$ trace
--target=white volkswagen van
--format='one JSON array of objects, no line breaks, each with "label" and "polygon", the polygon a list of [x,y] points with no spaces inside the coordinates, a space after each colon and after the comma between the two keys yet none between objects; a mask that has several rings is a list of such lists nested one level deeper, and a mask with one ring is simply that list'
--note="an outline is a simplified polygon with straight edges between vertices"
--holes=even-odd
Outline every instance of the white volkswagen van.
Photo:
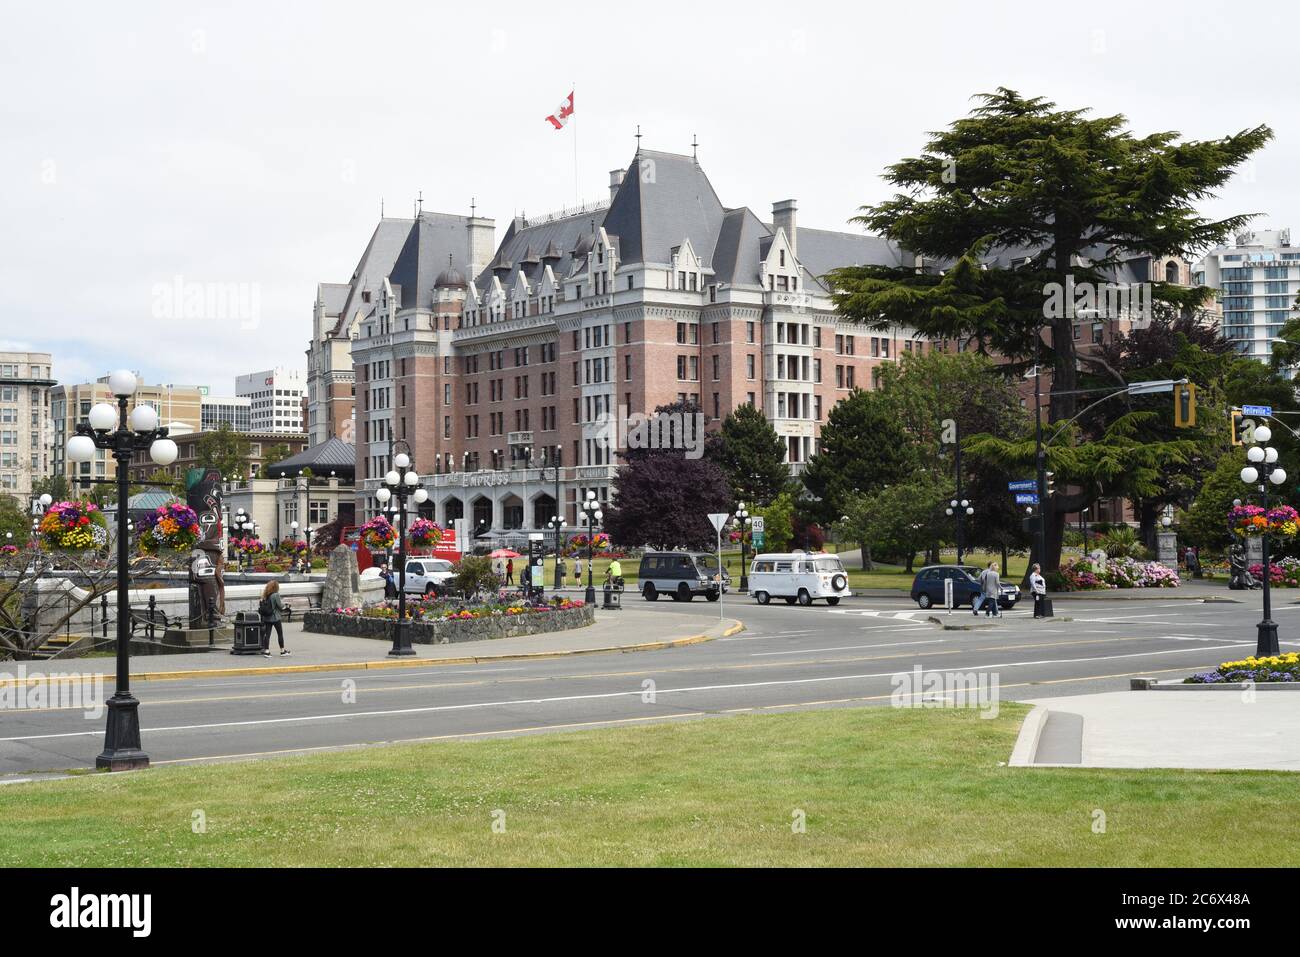
[{"label": "white volkswagen van", "polygon": [[783,598],[788,604],[810,605],[815,599],[823,599],[830,605],[837,605],[841,598],[851,596],[848,586],[847,574],[838,556],[825,553],[808,553],[798,551],[791,553],[760,554],[753,560],[749,574],[749,590],[759,604],[767,605],[773,597]]}]

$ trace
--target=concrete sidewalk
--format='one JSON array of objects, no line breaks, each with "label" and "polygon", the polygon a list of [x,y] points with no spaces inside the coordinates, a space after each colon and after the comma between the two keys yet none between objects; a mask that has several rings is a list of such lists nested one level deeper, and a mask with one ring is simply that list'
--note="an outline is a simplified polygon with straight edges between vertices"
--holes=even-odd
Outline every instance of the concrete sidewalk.
[{"label": "concrete sidewalk", "polygon": [[[603,652],[629,652],[700,643],[740,631],[744,624],[734,619],[708,620],[692,614],[634,610],[598,611],[595,623],[584,628],[519,637],[436,645],[414,644],[415,657],[388,657],[389,641],[303,632],[301,621],[284,625],[286,646],[293,654],[281,658],[274,633],[271,638],[272,657],[233,655],[226,651],[133,657],[130,673],[134,681],[273,673],[277,674],[355,669],[361,667],[376,669],[427,666],[431,664],[464,664],[524,657],[556,657]],[[111,656],[0,664],[0,682],[14,678],[18,664],[25,664],[28,673],[93,675],[101,674],[111,681],[115,671],[115,659]]]},{"label": "concrete sidewalk", "polygon": [[1024,701],[1037,707],[1026,720],[1010,764],[1021,766],[1063,765],[1120,768],[1252,769],[1300,771],[1300,694],[1256,692],[1252,701],[1237,693],[1222,691],[1181,691],[1174,693],[1128,691]]}]

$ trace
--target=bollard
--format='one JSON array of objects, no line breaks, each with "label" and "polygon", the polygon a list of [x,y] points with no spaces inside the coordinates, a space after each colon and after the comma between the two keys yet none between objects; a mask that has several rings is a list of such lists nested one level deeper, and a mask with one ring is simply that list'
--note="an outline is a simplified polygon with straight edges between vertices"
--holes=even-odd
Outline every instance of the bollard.
[{"label": "bollard", "polygon": [[108,599],[107,592],[101,596],[101,622],[102,636],[105,640],[108,636]]},{"label": "bollard", "polygon": [[155,638],[154,624],[156,605],[156,596],[150,594],[148,601],[148,612],[147,637],[151,640]]}]

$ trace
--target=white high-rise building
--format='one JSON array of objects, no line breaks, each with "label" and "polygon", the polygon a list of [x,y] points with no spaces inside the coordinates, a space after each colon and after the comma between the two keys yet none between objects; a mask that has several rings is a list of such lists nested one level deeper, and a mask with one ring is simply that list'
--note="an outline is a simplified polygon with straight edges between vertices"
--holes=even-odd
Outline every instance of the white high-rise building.
[{"label": "white high-rise building", "polygon": [[303,411],[305,391],[305,380],[302,371],[282,368],[275,369],[239,376],[236,381],[236,395],[250,399],[250,419],[251,431],[261,433],[300,433],[304,431]]},{"label": "white high-rise building", "polygon": [[1300,314],[1294,306],[1300,289],[1300,248],[1292,247],[1289,229],[1242,232],[1235,237],[1235,245],[1218,247],[1208,252],[1192,269],[1195,284],[1210,286],[1218,290],[1222,312],[1222,333],[1241,353],[1266,362],[1272,353],[1272,339],[1276,337],[1287,320]]},{"label": "white high-rise building", "polygon": [[0,492],[16,496],[25,507],[32,491],[32,482],[49,477],[52,468],[51,451],[53,428],[51,421],[51,389],[54,385],[51,353],[4,351],[0,353]]}]

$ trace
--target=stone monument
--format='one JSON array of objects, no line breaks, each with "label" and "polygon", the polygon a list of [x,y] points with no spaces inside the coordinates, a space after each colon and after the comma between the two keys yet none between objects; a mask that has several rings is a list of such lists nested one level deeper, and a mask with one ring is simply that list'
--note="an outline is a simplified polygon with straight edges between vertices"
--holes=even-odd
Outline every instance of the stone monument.
[{"label": "stone monument", "polygon": [[1157,537],[1156,561],[1161,564],[1175,571],[1178,571],[1178,559],[1177,536],[1175,532],[1169,531],[1158,531]]},{"label": "stone monument", "polygon": [[321,608],[325,611],[332,611],[336,608],[349,608],[360,607],[362,603],[358,567],[356,555],[347,545],[341,544],[330,552],[325,583],[322,595]]}]

